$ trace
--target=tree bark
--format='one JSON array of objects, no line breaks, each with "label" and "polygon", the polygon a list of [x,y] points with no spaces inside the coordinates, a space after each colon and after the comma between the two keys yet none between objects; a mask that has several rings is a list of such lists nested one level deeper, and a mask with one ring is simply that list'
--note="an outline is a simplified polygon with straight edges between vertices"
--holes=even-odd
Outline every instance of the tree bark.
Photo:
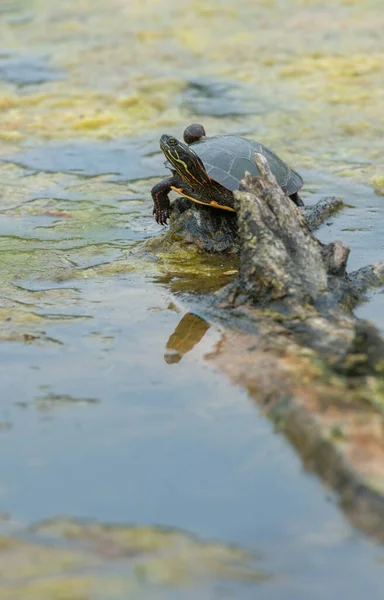
[{"label": "tree bark", "polygon": [[219,307],[231,307],[236,315],[246,314],[249,321],[260,321],[260,310],[274,316],[274,320],[295,336],[296,342],[314,349],[335,369],[351,374],[384,373],[384,342],[378,331],[370,324],[356,319],[352,312],[367,287],[384,283],[384,263],[367,267],[349,275],[345,272],[350,249],[342,242],[338,241],[325,245],[314,236],[304,215],[281,190],[262,155],[255,153],[255,159],[261,175],[257,177],[245,176],[240,190],[235,192],[235,198],[238,221],[240,252],[238,277],[220,296]]}]

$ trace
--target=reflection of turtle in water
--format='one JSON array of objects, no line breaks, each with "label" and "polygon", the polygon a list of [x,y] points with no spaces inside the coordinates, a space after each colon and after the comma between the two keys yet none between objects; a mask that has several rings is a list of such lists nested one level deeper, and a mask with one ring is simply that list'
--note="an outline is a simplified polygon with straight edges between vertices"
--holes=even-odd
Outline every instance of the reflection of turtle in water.
[{"label": "reflection of turtle in water", "polygon": [[154,212],[157,223],[166,224],[170,211],[169,192],[173,190],[196,203],[234,212],[234,200],[233,191],[238,189],[246,171],[254,175],[259,174],[254,158],[255,152],[260,153],[267,159],[272,172],[281,188],[299,206],[304,205],[297,192],[303,185],[302,178],[269,149],[257,142],[233,135],[206,137],[204,129],[201,125],[191,125],[184,131],[184,140],[192,145],[193,149],[170,135],[163,135],[160,140],[160,146],[167,160],[166,165],[172,172],[172,176],[155,185],[151,191],[154,202]]},{"label": "reflection of turtle in water", "polygon": [[169,364],[178,363],[186,353],[190,352],[200,341],[210,327],[210,324],[199,316],[192,313],[185,314],[168,340],[164,357],[165,361]]}]

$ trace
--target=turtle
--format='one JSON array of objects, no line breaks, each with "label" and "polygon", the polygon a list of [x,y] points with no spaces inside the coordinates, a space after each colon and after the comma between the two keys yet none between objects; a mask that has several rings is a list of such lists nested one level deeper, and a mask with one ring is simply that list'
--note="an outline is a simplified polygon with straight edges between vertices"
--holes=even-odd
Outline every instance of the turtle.
[{"label": "turtle", "polygon": [[298,193],[304,183],[301,176],[284,162],[271,150],[256,141],[235,135],[222,135],[207,137],[203,126],[198,124],[191,124],[184,132],[184,143],[173,136],[165,134],[160,137],[160,147],[166,158],[165,166],[171,170],[172,176],[161,181],[152,188],[151,193],[154,203],[153,213],[158,223],[166,225],[171,209],[168,195],[171,190],[178,192],[183,197],[196,203],[235,213],[233,191],[239,189],[241,181],[247,171],[254,175],[260,174],[254,159],[254,152],[261,153],[267,160],[272,172],[281,188],[298,207],[304,205]]}]

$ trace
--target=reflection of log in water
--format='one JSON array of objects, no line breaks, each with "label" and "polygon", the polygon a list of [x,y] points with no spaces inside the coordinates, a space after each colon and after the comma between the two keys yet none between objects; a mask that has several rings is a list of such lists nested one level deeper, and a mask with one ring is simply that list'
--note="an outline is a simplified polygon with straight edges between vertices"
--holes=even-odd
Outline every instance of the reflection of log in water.
[{"label": "reflection of log in water", "polygon": [[169,364],[178,363],[186,353],[190,352],[200,341],[210,327],[209,323],[200,317],[192,313],[186,313],[177,326],[175,330],[168,340],[164,357],[165,361]]},{"label": "reflection of log in water", "polygon": [[384,540],[384,341],[373,325],[356,319],[352,311],[367,287],[384,283],[384,264],[377,264],[348,275],[345,270],[350,249],[340,242],[324,245],[314,237],[303,214],[281,191],[263,158],[255,155],[262,177],[245,177],[243,190],[235,193],[238,213],[240,256],[239,277],[221,293],[212,318],[225,319],[225,336],[213,361],[230,375],[232,380],[246,386],[251,394],[298,448],[308,468],[316,470],[340,495],[340,502],[353,522],[374,536]]}]

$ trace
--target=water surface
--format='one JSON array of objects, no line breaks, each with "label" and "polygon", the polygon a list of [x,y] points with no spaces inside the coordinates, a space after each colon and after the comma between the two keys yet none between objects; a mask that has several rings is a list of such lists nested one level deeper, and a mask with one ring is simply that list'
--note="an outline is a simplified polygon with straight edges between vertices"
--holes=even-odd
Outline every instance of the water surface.
[{"label": "water surface", "polygon": [[[316,2],[214,2],[134,1],[7,2],[1,7],[0,102],[0,342],[2,393],[0,403],[0,524],[0,600],[28,597],[40,600],[70,598],[247,598],[325,600],[336,597],[381,599],[384,582],[383,551],[350,526],[331,493],[311,474],[305,472],[295,452],[241,389],[207,366],[203,356],[214,351],[223,333],[192,310],[177,291],[213,290],[228,279],[229,259],[203,257],[198,278],[187,255],[175,266],[131,253],[142,240],[161,232],[151,216],[150,188],[165,172],[157,141],[163,131],[180,135],[189,122],[203,121],[209,133],[236,132],[253,136],[282,154],[305,177],[304,199],[311,204],[325,194],[341,196],[348,206],[319,230],[322,241],[340,239],[351,246],[350,270],[384,258],[382,174],[382,37],[375,34],[383,18],[380,2],[335,2],[331,14]],[[377,291],[356,312],[384,329],[382,289]]]}]

